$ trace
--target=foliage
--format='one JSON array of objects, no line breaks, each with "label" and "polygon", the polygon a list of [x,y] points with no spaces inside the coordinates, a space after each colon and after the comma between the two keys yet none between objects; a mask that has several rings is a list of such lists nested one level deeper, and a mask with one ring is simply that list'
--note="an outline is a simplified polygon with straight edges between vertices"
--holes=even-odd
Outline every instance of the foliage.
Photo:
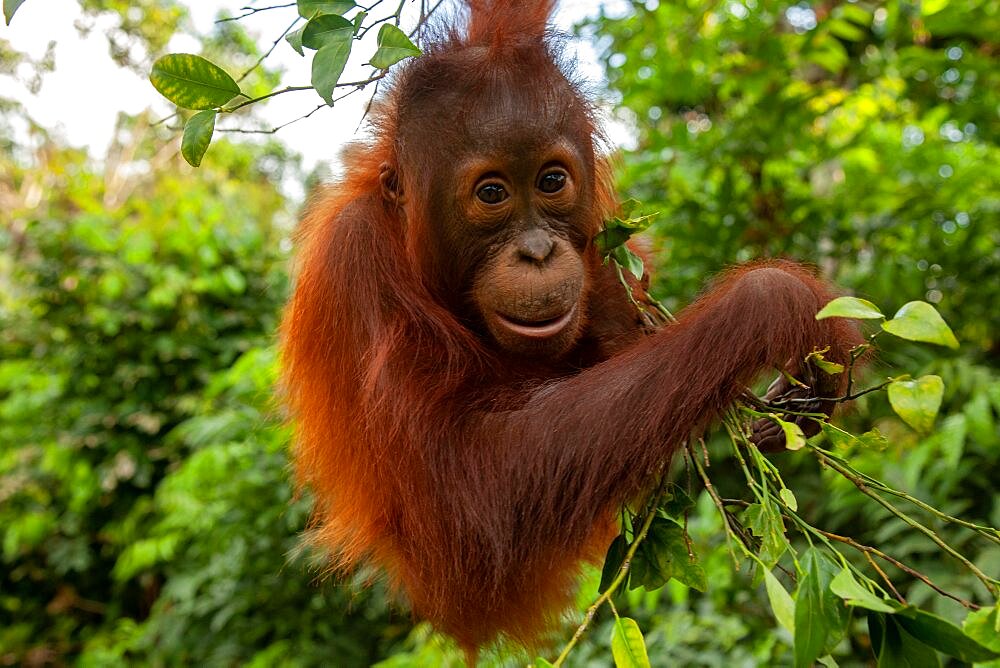
[{"label": "foliage", "polygon": [[[269,51],[261,56],[237,80],[206,57],[190,54],[169,54],[161,57],[152,66],[150,81],[163,96],[182,109],[202,111],[186,119],[182,155],[189,164],[198,167],[212,140],[216,117],[220,114],[231,114],[277,95],[312,88],[328,106],[384,77],[388,68],[404,59],[420,55],[421,50],[410,40],[416,30],[407,35],[399,27],[405,3],[400,3],[394,13],[376,18],[374,10],[382,4],[381,0],[363,8],[351,0],[322,1],[300,0],[294,3],[259,8],[243,7],[244,14],[219,20],[226,24],[262,11],[294,9],[292,21],[278,37]],[[255,71],[282,40],[303,57],[306,49],[313,51],[311,85],[275,88],[252,95],[241,89],[240,82]],[[367,62],[374,70],[366,80],[342,83],[341,78],[354,46],[375,26],[379,26],[375,51]],[[422,4],[418,28],[429,16],[429,10]],[[243,45],[243,51],[253,53],[257,50],[252,44]],[[346,93],[334,98],[337,88],[347,89]],[[307,117],[321,106],[296,120]]]},{"label": "foliage", "polygon": [[196,174],[160,151],[165,135],[140,119],[125,121],[115,151],[137,157],[132,164],[107,163],[102,170],[78,151],[63,149],[41,136],[33,153],[22,151],[0,163],[0,189],[10,218],[0,232],[0,442],[7,444],[0,455],[0,655],[4,663],[61,663],[75,656],[85,665],[163,662],[221,665],[293,655],[317,664],[335,650],[345,665],[367,665],[395,628],[385,617],[385,599],[378,593],[350,595],[341,587],[316,587],[317,571],[300,544],[308,510],[308,499],[293,499],[286,469],[287,434],[278,425],[273,401],[274,331],[287,288],[282,225],[286,203],[274,185],[296,162],[275,144],[253,147],[219,143],[213,165]]},{"label": "foliage", "polygon": [[[875,375],[911,370],[919,379],[897,378],[885,393],[862,396],[846,427],[859,437],[832,428],[810,442],[807,451],[831,447],[863,476],[874,476],[932,505],[982,525],[998,526],[1000,502],[991,482],[1000,468],[996,415],[1000,410],[1000,379],[996,374],[998,200],[996,196],[997,78],[994,38],[998,6],[991,2],[885,3],[688,2],[634,2],[624,18],[602,17],[580,30],[600,41],[619,115],[638,137],[638,148],[624,156],[620,177],[621,188],[657,214],[649,232],[657,239],[655,290],[670,308],[690,300],[706,276],[733,261],[782,254],[814,262],[833,280],[872,301],[854,300],[852,317],[884,317],[866,307],[910,301],[884,328],[907,339],[961,348],[955,353],[882,340]],[[828,463],[821,469],[806,464],[801,453],[774,459],[809,524],[885,549],[952,594],[990,605],[996,599],[958,573],[958,561],[942,556],[933,542],[903,525],[885,507],[874,505]],[[918,509],[918,517],[931,523],[949,545],[994,578],[1000,570],[1000,547]],[[893,569],[893,581],[908,602],[926,606],[957,622],[969,613],[913,576]],[[712,478],[722,497],[739,497],[751,481],[732,475],[721,441],[711,442]],[[794,529],[759,511],[746,517],[761,549],[777,553],[776,533]],[[831,648],[840,661],[866,655],[874,641],[865,625],[851,624],[846,640]],[[933,302],[958,329],[958,341],[938,328],[935,335],[910,326],[908,315],[930,309]],[[710,591],[704,596],[693,590],[686,610],[698,610],[710,595],[749,586],[742,577],[728,583],[709,570]],[[910,646],[904,632],[881,635],[887,654]],[[645,629],[654,665],[660,627],[653,620]],[[752,662],[777,662],[791,639],[779,633],[776,654]],[[709,638],[714,653],[737,660],[731,645]],[[769,579],[767,588],[780,619],[783,598]],[[709,652],[685,665],[719,665]],[[723,616],[747,619],[744,610],[730,603]],[[754,647],[765,637],[759,628],[742,637]],[[768,599],[761,587],[756,594],[765,607]]]},{"label": "foliage", "polygon": [[996,308],[1000,204],[994,184],[1000,179],[997,139],[1000,80],[993,42],[999,20],[996,0],[974,0],[934,3],[939,12],[921,15],[921,4],[898,0],[882,3],[709,2],[690,0],[683,2],[632,2],[630,14],[622,19],[601,18],[589,28],[602,45],[607,77],[623,118],[637,134],[638,148],[627,156],[621,176],[622,189],[659,214],[653,227],[660,266],[657,287],[671,308],[686,301],[700,288],[702,278],[729,263],[759,256],[785,255],[814,262],[835,282],[882,303],[923,299],[938,305],[947,320],[958,324],[960,340],[988,350],[1000,323]]},{"label": "foliage", "polygon": [[[687,303],[707,276],[729,263],[767,254],[807,259],[858,297],[832,304],[836,316],[862,318],[881,345],[865,388],[854,411],[806,442],[776,407],[748,407],[739,417],[777,419],[798,451],[767,459],[741,442],[738,429],[691,449],[656,505],[629,507],[603,572],[587,571],[574,622],[590,624],[564,665],[750,666],[823,662],[936,665],[944,654],[970,664],[1000,652],[998,610],[987,586],[1000,572],[1000,548],[983,528],[1000,526],[1000,431],[998,276],[1000,264],[997,43],[1000,9],[996,0],[789,3],[769,0],[656,2],[631,2],[626,17],[601,17],[582,29],[599,43],[617,112],[638,138],[619,169],[622,190],[645,203],[610,222],[601,242],[619,268],[641,275],[643,261],[623,243],[641,229],[655,240],[655,290],[670,308]],[[177,159],[169,130],[123,116],[117,142],[100,165],[34,127],[30,143],[0,132],[0,444],[0,662],[25,664],[370,665],[392,666],[463,665],[455,645],[390,609],[386,592],[317,581],[321,559],[302,544],[309,499],[293,493],[286,470],[286,436],[273,405],[274,331],[286,290],[286,206],[275,185],[296,171],[295,160],[276,144],[248,146],[218,140],[217,119],[287,90],[316,90],[327,103],[381,77],[397,59],[418,53],[398,26],[399,12],[378,18],[351,2],[300,2],[286,8],[291,26],[274,41],[322,64],[310,85],[280,88],[280,76],[260,65],[267,53],[233,21],[222,21],[186,64],[199,76],[219,67],[232,94],[187,117],[181,155],[194,165],[213,150],[196,175]],[[116,61],[146,73],[186,18],[180,3],[82,1],[86,12],[117,17],[108,39]],[[369,81],[342,83],[337,70],[373,26],[379,26]],[[0,72],[52,69],[51,62],[30,63],[0,42]],[[500,649],[483,655],[484,666],[527,662]],[[603,593],[610,605],[590,618],[584,611]],[[172,101],[190,106],[191,87],[183,83]],[[157,65],[169,78],[180,61],[168,56]],[[3,125],[20,110],[2,99]],[[21,2],[3,3],[8,21]]]}]

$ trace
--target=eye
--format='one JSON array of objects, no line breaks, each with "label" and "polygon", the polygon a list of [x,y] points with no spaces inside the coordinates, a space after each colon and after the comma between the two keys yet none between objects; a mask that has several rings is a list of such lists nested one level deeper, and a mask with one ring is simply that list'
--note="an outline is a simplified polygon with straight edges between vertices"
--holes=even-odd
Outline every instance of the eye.
[{"label": "eye", "polygon": [[550,194],[560,191],[565,185],[567,177],[564,171],[552,171],[543,175],[538,182],[538,189],[545,193]]},{"label": "eye", "polygon": [[508,194],[503,186],[495,183],[490,183],[480,187],[476,193],[477,198],[484,203],[493,205],[500,203],[507,199]]}]

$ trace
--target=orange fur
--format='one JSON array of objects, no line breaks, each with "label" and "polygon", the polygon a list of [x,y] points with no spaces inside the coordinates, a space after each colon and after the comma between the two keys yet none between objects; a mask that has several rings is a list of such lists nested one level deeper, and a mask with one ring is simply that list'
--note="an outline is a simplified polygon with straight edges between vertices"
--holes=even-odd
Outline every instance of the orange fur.
[{"label": "orange fur", "polygon": [[[585,101],[554,67],[544,27],[552,2],[518,3],[475,0],[466,33],[454,34],[402,71],[377,114],[374,138],[347,153],[348,172],[340,184],[314,200],[299,229],[296,285],[282,325],[284,395],[296,428],[295,467],[300,481],[314,490],[316,539],[334,552],[337,566],[348,568],[367,560],[381,568],[418,614],[452,635],[470,651],[501,636],[529,645],[539,642],[569,602],[580,562],[601,557],[613,532],[612,514],[622,501],[637,493],[693,429],[716,417],[758,373],[830,344],[829,359],[843,360],[857,335],[841,320],[817,322],[813,316],[832,293],[808,271],[786,261],[751,265],[730,271],[674,324],[653,335],[643,335],[625,295],[589,245],[585,254],[590,284],[589,324],[574,353],[562,360],[520,360],[498,348],[469,322],[447,287],[458,278],[436,251],[442,242],[431,233],[433,164],[424,163],[413,142],[462,142],[422,112],[464,90],[489,97],[514,74],[526,79],[524,99],[573,110],[569,121],[590,157],[589,217],[580,223],[591,237],[614,202],[598,135]],[[399,172],[404,204],[384,199],[378,177],[386,165]]]}]

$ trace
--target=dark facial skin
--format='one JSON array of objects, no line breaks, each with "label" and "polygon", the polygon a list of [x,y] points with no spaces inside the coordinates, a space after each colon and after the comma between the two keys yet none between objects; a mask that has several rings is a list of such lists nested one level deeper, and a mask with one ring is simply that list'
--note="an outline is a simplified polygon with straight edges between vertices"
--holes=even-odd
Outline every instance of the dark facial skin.
[{"label": "dark facial skin", "polygon": [[[423,271],[452,309],[506,352],[552,360],[562,357],[580,340],[584,330],[591,279],[584,254],[600,224],[594,205],[594,152],[591,127],[583,122],[567,84],[566,95],[548,93],[540,98],[536,89],[513,80],[473,91],[456,91],[454,101],[432,99],[433,109],[413,106],[414,124],[405,123],[402,145],[412,150],[401,159],[408,167],[404,189],[427,193],[408,203],[414,219],[424,217],[428,242]],[[406,134],[414,126],[421,131]],[[443,116],[442,108],[454,112]]]},{"label": "dark facial skin", "polygon": [[569,141],[561,139],[527,147],[523,153],[485,151],[464,161],[457,168],[454,224],[461,226],[461,235],[477,239],[477,243],[486,244],[487,252],[474,273],[471,295],[474,307],[490,335],[503,349],[518,354],[557,357],[568,351],[579,338],[583,327],[588,278],[582,254],[588,240],[582,211],[587,193],[584,159]]}]

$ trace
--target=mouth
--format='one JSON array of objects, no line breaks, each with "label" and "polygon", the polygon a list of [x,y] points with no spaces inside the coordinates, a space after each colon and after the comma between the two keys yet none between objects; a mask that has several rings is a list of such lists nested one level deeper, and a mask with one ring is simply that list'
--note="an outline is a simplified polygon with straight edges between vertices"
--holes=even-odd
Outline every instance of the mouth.
[{"label": "mouth", "polygon": [[515,318],[496,312],[496,316],[502,326],[512,332],[525,337],[538,339],[551,337],[559,333],[569,325],[576,311],[576,305],[573,305],[567,312],[555,317],[533,321]]}]

